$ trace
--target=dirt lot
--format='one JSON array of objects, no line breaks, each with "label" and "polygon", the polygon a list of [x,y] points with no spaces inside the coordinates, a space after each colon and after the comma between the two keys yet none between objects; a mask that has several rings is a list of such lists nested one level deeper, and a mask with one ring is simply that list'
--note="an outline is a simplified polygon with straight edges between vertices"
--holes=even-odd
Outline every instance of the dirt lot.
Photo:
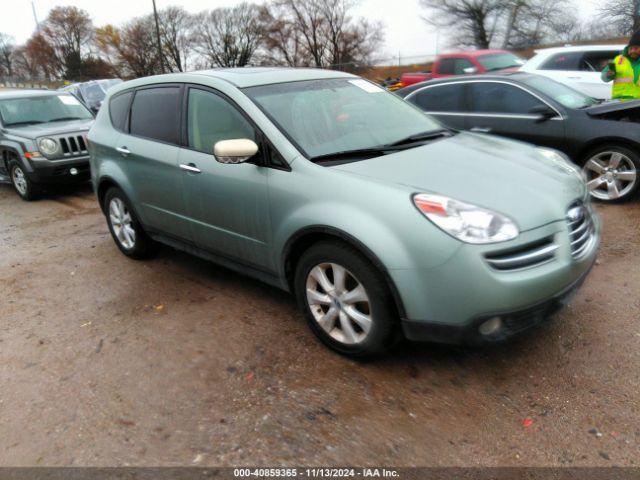
[{"label": "dirt lot", "polygon": [[118,253],[90,189],[69,190],[30,204],[22,201],[4,184],[0,194],[0,465],[332,465],[515,466],[638,465],[640,449],[640,203],[599,208],[606,226],[600,260],[572,305],[549,326],[513,344],[482,350],[410,344],[382,360],[359,364],[331,353],[315,340],[287,294],[168,248],[155,261],[135,262]]}]

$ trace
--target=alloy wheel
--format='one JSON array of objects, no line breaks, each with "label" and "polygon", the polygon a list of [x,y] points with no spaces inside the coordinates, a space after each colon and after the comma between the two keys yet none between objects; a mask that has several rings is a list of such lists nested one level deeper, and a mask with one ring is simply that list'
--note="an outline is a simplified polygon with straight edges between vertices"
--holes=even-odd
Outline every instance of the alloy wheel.
[{"label": "alloy wheel", "polygon": [[127,249],[132,249],[135,245],[136,237],[136,233],[133,227],[131,214],[123,201],[120,198],[116,197],[111,199],[109,206],[109,216],[112,227],[116,237],[122,246]]},{"label": "alloy wheel", "polygon": [[28,187],[27,180],[24,173],[20,166],[15,166],[12,172],[12,180],[15,187],[18,192],[22,195],[27,195],[28,191]]},{"label": "alloy wheel", "polygon": [[597,199],[608,201],[615,200],[623,197],[630,193],[634,189],[637,179],[637,172],[634,164],[628,156],[620,152],[614,151],[605,151],[591,157],[584,166],[583,170],[587,177],[587,183],[591,196]]},{"label": "alloy wheel", "polygon": [[341,343],[351,345],[363,342],[371,330],[373,324],[370,301],[365,288],[352,273],[342,266],[335,263],[322,263],[311,269],[306,279],[306,299],[311,312],[318,325],[332,338]]}]

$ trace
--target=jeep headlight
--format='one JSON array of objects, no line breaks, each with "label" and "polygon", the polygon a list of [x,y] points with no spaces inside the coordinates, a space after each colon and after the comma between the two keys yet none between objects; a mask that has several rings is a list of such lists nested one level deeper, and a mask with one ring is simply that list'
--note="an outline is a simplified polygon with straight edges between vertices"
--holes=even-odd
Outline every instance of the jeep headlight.
[{"label": "jeep headlight", "polygon": [[38,147],[41,152],[46,155],[54,155],[58,150],[58,144],[56,140],[49,138],[43,138],[38,140]]},{"label": "jeep headlight", "polygon": [[519,235],[519,230],[514,221],[504,215],[497,212],[440,195],[436,195],[423,193],[415,195],[413,199],[414,204],[423,215],[441,229],[450,235],[464,242],[474,244],[485,244],[502,242],[514,239]]}]

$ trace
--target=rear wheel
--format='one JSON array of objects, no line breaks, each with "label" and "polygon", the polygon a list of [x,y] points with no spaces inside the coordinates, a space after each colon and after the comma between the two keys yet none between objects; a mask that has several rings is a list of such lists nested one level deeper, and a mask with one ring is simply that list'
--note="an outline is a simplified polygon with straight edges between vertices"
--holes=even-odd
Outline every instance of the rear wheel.
[{"label": "rear wheel", "polygon": [[9,169],[9,173],[13,187],[21,198],[26,201],[30,201],[36,198],[38,193],[38,188],[29,178],[25,172],[24,168],[17,160],[11,160],[8,165]]},{"label": "rear wheel", "polygon": [[104,199],[104,207],[110,232],[118,248],[126,255],[135,259],[142,259],[152,257],[157,251],[157,243],[148,236],[144,231],[131,206],[129,201],[122,191],[118,188],[112,186],[107,192]]},{"label": "rear wheel", "polygon": [[638,176],[640,169],[640,158],[637,153],[630,149],[620,146],[609,145],[594,150],[587,155],[583,170],[587,178],[587,184],[591,197],[604,202],[621,202],[629,199],[637,193],[639,184]]},{"label": "rear wheel", "polygon": [[311,328],[321,341],[333,349],[343,354],[360,357],[381,353],[390,348],[398,337],[397,316],[395,305],[382,275],[368,260],[352,247],[337,241],[317,243],[303,254],[296,268],[294,283],[297,301]]}]

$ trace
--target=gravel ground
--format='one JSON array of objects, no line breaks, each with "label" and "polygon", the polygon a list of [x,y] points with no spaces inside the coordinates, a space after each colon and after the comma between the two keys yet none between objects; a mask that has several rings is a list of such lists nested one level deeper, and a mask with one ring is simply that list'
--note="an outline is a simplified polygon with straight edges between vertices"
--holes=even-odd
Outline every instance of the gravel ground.
[{"label": "gravel ground", "polygon": [[61,191],[33,203],[22,202],[7,185],[0,185],[0,466],[57,465],[108,466],[215,465],[559,466],[628,466],[640,464],[640,295],[639,203],[598,207],[605,225],[601,258],[570,307],[557,315],[553,323],[514,343],[487,349],[456,348],[425,344],[406,344],[384,359],[362,363],[335,355],[315,341],[288,294],[168,248],[156,259],[138,263],[122,256],[113,243],[90,188]]}]

